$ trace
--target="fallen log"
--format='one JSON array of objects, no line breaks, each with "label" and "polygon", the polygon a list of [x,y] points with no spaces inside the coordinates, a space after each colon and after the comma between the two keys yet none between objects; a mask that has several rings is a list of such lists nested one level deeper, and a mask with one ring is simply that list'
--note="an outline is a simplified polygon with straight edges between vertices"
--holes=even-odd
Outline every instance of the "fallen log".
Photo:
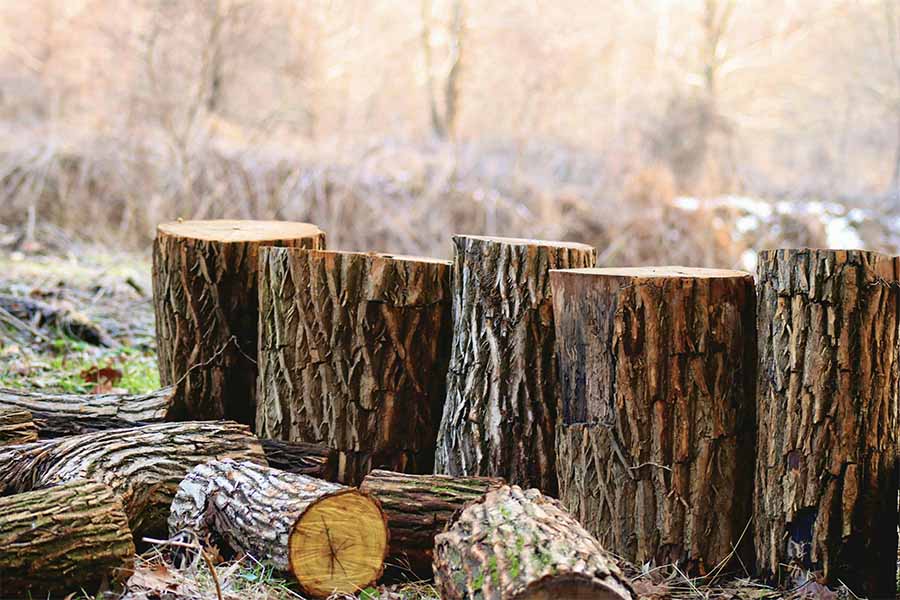
[{"label": "fallen log", "polygon": [[0,494],[20,493],[76,479],[98,480],[107,484],[121,497],[131,527],[138,539],[143,535],[158,535],[164,532],[169,506],[179,483],[192,467],[214,459],[235,458],[266,464],[259,442],[246,426],[231,422],[186,422],[158,424],[90,433],[16,446],[0,447]]},{"label": "fallen log", "polygon": [[0,406],[0,446],[29,443],[36,441],[38,437],[38,433],[31,414],[28,410],[19,408],[13,408]]},{"label": "fallen log", "polygon": [[56,307],[45,302],[25,297],[0,294],[0,309],[8,313],[17,319],[33,326],[55,329],[69,336],[97,346],[110,347],[115,347],[119,344],[100,326],[94,323],[84,315],[68,308]]},{"label": "fallen log", "polygon": [[291,473],[304,475],[328,481],[336,481],[338,468],[338,456],[336,451],[318,444],[299,442],[287,442],[279,440],[265,439],[260,440],[268,465],[272,468]]},{"label": "fallen log", "polygon": [[444,394],[449,346],[450,285],[448,261],[425,258],[287,248],[263,248],[260,257],[260,331],[257,432],[264,437],[323,444],[340,452],[339,481],[356,486],[372,468],[388,468],[396,471],[431,472],[434,464],[434,445]]},{"label": "fallen log", "polygon": [[390,542],[388,554],[389,565],[397,570],[409,572],[426,579],[431,577],[435,535],[441,532],[452,516],[466,505],[479,499],[486,493],[503,485],[503,480],[499,478],[477,477],[457,477],[441,475],[414,475],[382,470],[375,470],[368,474],[360,486],[360,490],[369,494],[379,501],[385,513],[390,533]]},{"label": "fallen log", "polygon": [[175,387],[168,387],[146,394],[89,394],[85,395],[48,393],[0,388],[0,407],[20,408],[30,410],[41,439],[74,435],[100,430],[120,428],[169,420],[174,402]]},{"label": "fallen log", "polygon": [[630,583],[596,540],[554,500],[541,494],[535,489],[524,491],[517,486],[504,486],[489,493],[463,510],[446,531],[436,537],[434,568],[436,586],[443,600],[460,600],[476,598],[487,600],[550,600],[561,599],[630,600],[634,598]]},{"label": "fallen log", "polygon": [[377,502],[358,490],[300,475],[287,473],[248,462],[222,460],[196,466],[182,482],[173,501],[168,522],[170,537],[186,530],[195,533],[202,539],[212,536],[223,541],[231,550],[248,554],[296,577],[303,591],[313,597],[324,598],[336,593],[353,594],[375,582],[382,573],[388,535],[384,515]]},{"label": "fallen log", "polygon": [[131,532],[120,498],[107,486],[96,481],[76,480],[53,487],[0,498],[0,598],[60,596],[82,589],[93,594],[104,579],[114,580],[127,577],[135,551]]},{"label": "fallen log", "polygon": [[584,244],[472,236],[454,236],[453,293],[453,333],[446,399],[437,440],[435,472],[456,475],[499,476],[513,484],[537,488],[554,496],[556,492],[555,431],[557,416],[557,362],[555,351],[550,270],[594,266],[595,250]]},{"label": "fallen log", "polygon": [[163,385],[178,385],[176,419],[229,419],[253,426],[255,413],[258,307],[258,254],[262,246],[285,246],[324,249],[325,236],[316,226],[304,223],[265,221],[222,221],[174,221],[159,225],[153,248],[153,285],[160,378]]}]

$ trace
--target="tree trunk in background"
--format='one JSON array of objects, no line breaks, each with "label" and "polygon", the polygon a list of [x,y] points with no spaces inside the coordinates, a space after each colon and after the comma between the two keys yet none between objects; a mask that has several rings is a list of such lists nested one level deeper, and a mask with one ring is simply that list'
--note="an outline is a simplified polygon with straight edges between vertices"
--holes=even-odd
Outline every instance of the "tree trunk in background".
[{"label": "tree trunk in background", "polygon": [[434,543],[434,537],[443,530],[450,518],[467,504],[479,500],[486,493],[503,485],[503,480],[498,478],[476,477],[465,478],[440,475],[413,475],[375,469],[366,477],[360,487],[361,491],[367,492],[379,501],[386,515],[390,533],[389,564],[426,579],[431,578]]},{"label": "tree trunk in background", "polygon": [[258,284],[257,277],[259,249],[263,246],[324,247],[324,233],[311,224],[267,221],[187,221],[159,225],[153,249],[153,283],[160,376],[163,385],[177,385],[175,419],[230,419],[253,426],[255,409]]},{"label": "tree trunk in background", "polygon": [[338,458],[337,451],[318,444],[299,442],[287,442],[279,440],[265,439],[260,440],[268,465],[273,468],[291,473],[305,475],[329,481],[336,481],[337,476]]},{"label": "tree trunk in background", "polygon": [[259,466],[253,463],[226,460],[206,463],[193,469],[181,484],[173,502],[169,519],[170,536],[186,530],[196,532],[201,540],[211,533],[222,539],[234,551],[248,554],[295,576],[306,594],[319,598],[327,597],[334,593],[352,594],[374,583],[382,573],[388,534],[384,515],[377,502],[358,490],[308,477]]},{"label": "tree trunk in background", "polygon": [[41,439],[75,435],[105,429],[132,427],[136,423],[147,423],[168,420],[173,406],[176,388],[168,387],[146,394],[135,395],[127,394],[95,394],[83,395],[46,393],[0,388],[0,407],[21,408],[31,411]]},{"label": "tree trunk in background", "polygon": [[594,266],[595,251],[583,244],[469,236],[454,236],[455,256],[453,271],[453,343],[447,383],[447,397],[437,443],[436,472],[458,475],[498,476],[524,487],[537,487],[550,495],[556,494],[555,435],[557,408],[557,373],[549,270]]},{"label": "tree trunk in background", "polygon": [[372,468],[383,467],[398,471],[429,472],[433,465],[434,443],[444,395],[449,344],[449,261],[384,255],[269,248],[263,250],[261,265],[259,379],[257,431],[266,437],[323,444],[339,451],[338,480],[355,486]]},{"label": "tree trunk in background", "polygon": [[542,495],[535,489],[524,491],[517,486],[503,486],[466,508],[446,531],[436,537],[434,569],[436,586],[443,600],[482,598],[486,600],[559,600],[563,599],[630,600],[634,597],[629,581],[594,538],[554,500]]},{"label": "tree trunk in background", "polygon": [[188,422],[160,424],[98,432],[23,445],[0,448],[0,494],[23,492],[76,479],[87,479],[105,482],[121,497],[132,529],[139,540],[142,535],[156,535],[165,530],[165,522],[171,500],[178,485],[192,467],[214,459],[235,458],[254,461],[264,465],[265,461],[259,442],[246,426],[231,422],[210,423]]},{"label": "tree trunk in background", "polygon": [[560,365],[563,414],[557,434],[561,501],[609,551],[637,564],[677,564],[691,574],[705,574],[717,567],[739,567],[741,558],[750,559],[749,535],[745,535],[751,517],[754,446],[755,304],[753,278],[745,272],[664,267],[562,271],[551,273]]},{"label": "tree trunk in background", "polygon": [[893,597],[896,583],[897,511],[898,339],[898,290],[894,259],[872,252],[828,250],[779,250],[761,252],[758,265],[759,372],[757,390],[758,416],[758,445],[755,504],[755,538],[758,569],[765,575],[786,578],[782,565],[795,564],[822,572],[829,585],[844,581],[858,596]]},{"label": "tree trunk in background", "polygon": [[0,407],[0,446],[22,444],[36,441],[38,437],[38,433],[31,414],[28,410],[19,408]]},{"label": "tree trunk in background", "polygon": [[95,481],[76,480],[45,489],[0,498],[0,597],[40,598],[50,595],[57,598],[82,588],[89,593],[94,592],[104,578],[124,579],[129,573],[135,551],[131,531],[119,497],[107,486]]}]

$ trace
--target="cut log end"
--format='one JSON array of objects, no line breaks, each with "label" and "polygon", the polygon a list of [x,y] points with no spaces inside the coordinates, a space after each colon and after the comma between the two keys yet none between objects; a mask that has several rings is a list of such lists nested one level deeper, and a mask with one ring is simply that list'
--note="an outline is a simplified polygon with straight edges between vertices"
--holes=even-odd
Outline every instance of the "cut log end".
[{"label": "cut log end", "polygon": [[321,230],[313,224],[297,222],[240,220],[194,220],[163,223],[158,226],[158,232],[165,235],[217,242],[260,242],[299,238],[314,237],[322,234]]},{"label": "cut log end", "polygon": [[302,587],[312,596],[325,597],[335,593],[355,593],[376,581],[381,574],[388,543],[386,519],[378,503],[366,495],[355,490],[346,490],[319,500],[308,508],[296,523],[289,542],[289,558],[291,570]]},{"label": "cut log end", "polygon": [[736,278],[750,277],[749,273],[743,271],[723,269],[674,266],[652,266],[648,267],[606,268],[586,268],[557,270],[551,272],[574,276],[579,275],[618,277],[633,279],[676,279],[680,278],[703,279]]}]

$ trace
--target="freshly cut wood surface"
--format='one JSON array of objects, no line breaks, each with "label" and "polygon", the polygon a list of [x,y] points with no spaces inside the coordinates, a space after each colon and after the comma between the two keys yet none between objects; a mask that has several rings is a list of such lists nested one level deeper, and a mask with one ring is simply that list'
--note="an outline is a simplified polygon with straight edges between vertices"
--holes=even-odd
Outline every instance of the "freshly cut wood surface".
[{"label": "freshly cut wood surface", "polygon": [[24,409],[4,407],[0,406],[0,446],[27,443],[36,441],[38,436],[37,428],[35,426],[30,411]]},{"label": "freshly cut wood surface", "polygon": [[213,534],[224,541],[232,550],[245,553],[294,575],[306,594],[322,599],[336,593],[354,593],[374,583],[382,572],[388,536],[385,518],[377,502],[358,490],[312,478],[260,466],[250,462],[225,460],[211,462],[195,467],[181,484],[174,500],[169,518],[169,529],[171,536],[188,529],[203,537]]}]

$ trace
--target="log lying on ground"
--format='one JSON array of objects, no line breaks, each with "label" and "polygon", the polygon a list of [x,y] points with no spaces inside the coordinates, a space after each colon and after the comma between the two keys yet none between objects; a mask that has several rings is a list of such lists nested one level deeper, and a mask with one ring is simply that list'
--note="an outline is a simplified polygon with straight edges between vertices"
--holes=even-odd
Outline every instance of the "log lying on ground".
[{"label": "log lying on ground", "polygon": [[265,439],[260,440],[268,465],[272,468],[291,473],[305,475],[328,481],[335,481],[337,477],[338,463],[338,455],[337,451],[318,444],[299,442],[287,442],[279,440]]},{"label": "log lying on ground", "polygon": [[0,494],[16,493],[49,486],[76,479],[90,479],[104,482],[121,496],[130,525],[138,540],[143,535],[158,535],[165,530],[165,522],[171,500],[179,483],[193,467],[213,459],[235,458],[266,464],[260,444],[246,426],[231,422],[186,422],[160,424],[90,433],[29,444],[0,448]]},{"label": "log lying on ground", "polygon": [[455,236],[452,354],[447,381],[447,397],[437,443],[436,472],[458,475],[499,476],[514,484],[538,488],[552,495],[556,494],[555,443],[557,373],[549,270],[594,266],[595,250],[583,244],[469,236]]},{"label": "log lying on ground", "polygon": [[754,453],[755,304],[753,278],[746,272],[674,267],[569,270],[552,272],[563,413],[557,437],[561,501],[608,550],[636,564],[677,565],[694,575],[737,567],[750,561],[749,535],[744,535],[752,515],[752,480]]},{"label": "log lying on ground", "polygon": [[0,388],[0,407],[22,408],[31,411],[41,439],[74,435],[95,431],[133,426],[137,423],[149,423],[169,420],[175,396],[175,387],[168,387],[146,394],[91,394],[83,395],[46,393]]},{"label": "log lying on ground", "polygon": [[340,451],[339,481],[356,485],[370,469],[380,467],[409,472],[430,472],[433,468],[435,440],[444,394],[449,343],[450,282],[448,261],[387,255],[274,248],[262,250],[260,281],[260,337],[257,433],[270,438],[320,443]]},{"label": "log lying on ground", "polygon": [[159,225],[153,251],[153,283],[160,376],[163,385],[178,385],[177,419],[230,419],[252,426],[255,416],[258,286],[257,282],[258,254],[261,246],[285,246],[324,249],[325,234],[311,224],[267,221],[186,221]]},{"label": "log lying on ground", "polygon": [[829,250],[777,250],[760,253],[758,265],[758,442],[754,520],[757,567],[764,575],[788,576],[785,564],[821,572],[827,584],[846,583],[858,596],[891,597],[895,594],[897,498],[896,460],[898,449],[898,280],[892,258],[873,252]]},{"label": "log lying on ground", "polygon": [[29,410],[18,408],[12,408],[0,406],[0,446],[18,444],[23,444],[36,441],[38,437],[38,432],[31,414]]},{"label": "log lying on ground", "polygon": [[135,548],[121,501],[108,486],[95,481],[77,480],[49,488],[0,498],[0,598],[61,596],[82,589],[93,593],[105,577],[111,580],[125,577],[131,567]]},{"label": "log lying on ground", "polygon": [[436,586],[443,600],[481,598],[488,600],[556,600],[561,599],[628,600],[634,598],[629,582],[596,540],[554,500],[542,495],[535,489],[524,491],[517,486],[505,486],[487,494],[483,499],[467,507],[446,531],[436,537],[434,569]]},{"label": "log lying on ground", "polygon": [[486,492],[504,485],[501,478],[473,477],[456,477],[441,475],[414,475],[382,470],[376,470],[367,475],[360,487],[361,491],[367,492],[380,502],[387,518],[390,535],[388,562],[392,567],[409,571],[424,578],[430,578],[432,568],[434,537],[443,530],[450,518],[467,504],[482,498]]},{"label": "log lying on ground", "polygon": [[211,462],[195,467],[180,485],[172,505],[168,523],[171,536],[187,530],[197,533],[201,539],[212,535],[222,540],[235,552],[242,552],[294,575],[306,594],[319,598],[327,597],[334,593],[355,593],[375,582],[382,572],[388,536],[384,515],[377,502],[358,490],[312,478],[260,466],[250,462],[226,460]]},{"label": "log lying on ground", "polygon": [[101,327],[91,321],[84,315],[76,311],[60,307],[56,307],[44,302],[30,298],[0,294],[0,309],[10,314],[21,321],[40,327],[57,329],[65,334],[93,345],[113,348],[119,344]]}]

